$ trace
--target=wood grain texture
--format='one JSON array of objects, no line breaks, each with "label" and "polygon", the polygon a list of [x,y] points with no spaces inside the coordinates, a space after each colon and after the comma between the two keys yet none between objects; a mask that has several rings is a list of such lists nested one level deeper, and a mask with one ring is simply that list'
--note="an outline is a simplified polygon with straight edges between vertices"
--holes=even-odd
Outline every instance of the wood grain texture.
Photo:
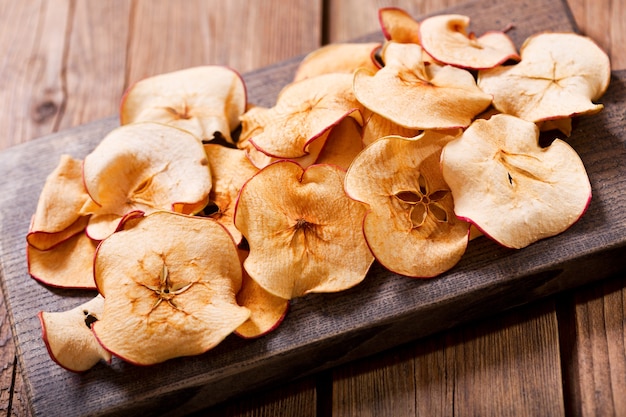
[{"label": "wood grain texture", "polygon": [[582,33],[591,37],[610,55],[613,69],[626,69],[626,4],[622,1],[601,2],[592,0],[567,0],[573,15]]},{"label": "wood grain texture", "polygon": [[[365,417],[386,416],[564,416],[564,409],[560,370],[545,366],[548,361],[559,362],[559,345],[557,323],[553,316],[554,306],[550,300],[531,304],[530,314],[516,310],[486,322],[463,325],[454,331],[435,335],[395,350],[391,354],[379,355],[338,368],[335,372],[333,416],[353,415]],[[517,366],[502,366],[513,363]]]},{"label": "wood grain texture", "polygon": [[624,319],[626,312],[626,298],[624,294],[626,279],[625,274],[621,274],[598,285],[590,286],[565,296],[559,309],[561,331],[568,334],[563,338],[572,342],[563,348],[563,356],[566,361],[564,368],[567,394],[570,400],[567,404],[569,415],[590,416],[620,416],[626,414],[626,399],[623,394],[626,390],[626,323]]},{"label": "wood grain texture", "polygon": [[[228,2],[217,0],[191,0],[172,8],[169,0],[141,0],[136,2],[131,18],[132,32],[128,49],[129,64],[128,73],[128,83],[132,83],[144,77],[187,67],[204,64],[217,64],[228,65],[243,73],[305,53],[318,47],[321,38],[322,10],[320,1],[299,1],[265,3],[261,1],[234,0]],[[193,9],[194,13],[188,13],[188,9]]]}]

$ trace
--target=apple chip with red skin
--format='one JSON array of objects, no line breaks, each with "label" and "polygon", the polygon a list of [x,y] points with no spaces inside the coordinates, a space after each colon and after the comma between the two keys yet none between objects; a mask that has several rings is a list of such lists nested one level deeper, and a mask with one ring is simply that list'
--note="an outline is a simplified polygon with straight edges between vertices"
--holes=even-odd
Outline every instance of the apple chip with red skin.
[{"label": "apple chip with red skin", "polygon": [[92,324],[100,318],[103,309],[104,299],[99,295],[83,304],[65,312],[39,312],[39,317],[42,330],[42,337],[51,358],[62,367],[73,372],[85,372],[101,361],[111,362],[111,354],[98,343],[91,330]]},{"label": "apple chip with red skin", "polygon": [[488,32],[479,37],[472,33],[468,34],[467,29],[471,20],[468,16],[453,14],[441,14],[424,19],[420,24],[419,30],[420,44],[431,57],[440,63],[468,69],[481,69],[492,68],[510,60],[519,61],[520,58],[515,46],[509,37],[504,32],[498,31]]},{"label": "apple chip with red skin", "polygon": [[214,347],[249,318],[249,309],[237,305],[235,297],[241,286],[242,272],[237,250],[231,237],[224,227],[212,219],[163,211],[127,220],[120,231],[113,234],[99,245],[94,262],[94,275],[98,289],[105,299],[103,312],[92,328],[99,342],[113,354],[131,363],[147,365],[163,362],[171,358],[201,354]]},{"label": "apple chip with red skin", "polygon": [[208,159],[211,172],[212,186],[209,196],[210,202],[208,208],[215,206],[216,210],[207,214],[212,218],[224,225],[231,234],[237,246],[242,240],[242,236],[238,229],[234,226],[234,212],[238,193],[245,182],[255,174],[258,170],[249,160],[246,156],[245,151],[216,144],[211,143],[203,145]]},{"label": "apple chip with red skin", "polygon": [[412,43],[419,44],[419,23],[406,11],[396,7],[384,7],[379,9],[378,14],[378,19],[385,39],[401,43]]},{"label": "apple chip with red skin", "polygon": [[[256,130],[255,135],[247,140],[256,148],[269,156],[280,158],[298,158],[310,153],[311,143],[321,137],[331,128],[336,125],[345,117],[353,117],[362,125],[361,104],[357,101],[352,90],[352,75],[344,73],[331,73],[316,76],[288,84],[281,92],[274,107],[264,110],[255,110],[254,117],[261,117],[267,122],[259,124],[252,124]],[[242,117],[242,129],[247,126],[245,113]],[[241,134],[247,136],[246,131]]]},{"label": "apple chip with red skin", "polygon": [[456,215],[473,223],[485,234],[504,246],[511,248],[523,248],[534,242],[563,232],[578,220],[586,210],[591,198],[591,187],[584,165],[575,150],[562,140],[556,139],[550,146],[543,148],[538,145],[539,129],[535,124],[506,114],[493,115],[489,120],[476,120],[461,136],[446,145],[441,156],[442,173],[453,195]]},{"label": "apple chip with red skin", "polygon": [[521,62],[515,65],[497,67],[492,69],[480,71],[478,77],[478,85],[485,92],[493,95],[493,106],[500,111],[533,122],[537,122],[597,113],[604,107],[593,102],[601,97],[609,86],[611,66],[608,56],[590,38],[573,33],[541,33],[528,38],[521,48]]},{"label": "apple chip with red skin", "polygon": [[363,144],[366,146],[379,139],[380,138],[388,136],[393,136],[414,137],[419,135],[423,131],[419,129],[411,129],[401,126],[386,118],[376,113],[370,113],[363,127]]},{"label": "apple chip with red skin", "polygon": [[346,170],[355,158],[364,147],[361,128],[355,120],[351,118],[347,118],[331,129],[329,136],[325,143],[324,147],[316,161],[317,164],[329,164],[336,165]]},{"label": "apple chip with red skin", "polygon": [[269,292],[283,299],[290,299],[314,292],[336,292],[355,286],[363,280],[374,259],[365,242],[361,229],[361,220],[365,213],[366,206],[348,198],[343,191],[344,170],[334,165],[313,165],[305,170],[294,162],[285,160],[274,163],[261,170],[245,184],[240,193],[235,214],[235,223],[249,243],[250,253],[244,263],[244,267],[253,280]]},{"label": "apple chip with red skin", "polygon": [[[238,304],[250,310],[250,316],[247,321],[237,328],[235,332],[238,336],[248,339],[260,337],[276,329],[282,322],[286,316],[289,308],[289,300],[278,297],[268,292],[249,276],[243,268],[242,285],[240,290],[236,297]],[[239,249],[240,261],[244,262],[250,251]]]},{"label": "apple chip with red skin", "polygon": [[466,70],[447,65],[443,66],[424,62],[422,48],[416,44],[403,44],[391,41],[385,44],[382,55],[385,66],[375,73],[364,69],[356,70],[354,77],[354,92],[357,98],[364,106],[399,125],[412,129],[448,129],[468,126],[476,115],[485,110],[491,103],[491,96],[478,88],[472,74]]},{"label": "apple chip with red skin", "polygon": [[98,242],[90,238],[83,232],[77,234],[46,250],[40,250],[30,245],[26,248],[28,271],[32,278],[48,286],[63,288],[96,289],[93,277],[93,260]]},{"label": "apple chip with red skin", "polygon": [[247,102],[246,89],[241,75],[229,67],[209,65],[189,68],[145,78],[132,85],[125,93],[121,103],[120,116],[122,125],[144,121],[158,122],[175,126],[189,131],[203,141],[212,141],[217,133],[229,142],[233,142],[231,133],[239,124],[239,116],[245,112]]},{"label": "apple chip with red skin", "polygon": [[116,128],[108,134],[90,154],[85,157],[83,168],[83,175],[86,188],[92,200],[82,210],[83,214],[91,214],[87,230],[88,235],[96,240],[102,240],[114,232],[123,216],[130,212],[141,211],[147,214],[159,210],[169,210],[186,214],[195,214],[206,206],[212,183],[206,155],[202,143],[189,132],[175,127],[153,122],[139,122]]},{"label": "apple chip with red skin", "polygon": [[28,244],[39,250],[47,250],[77,234],[83,231],[87,224],[89,217],[81,216],[80,211],[83,206],[90,198],[84,186],[82,178],[82,160],[76,159],[68,155],[62,155],[56,168],[48,176],[41,191],[35,213],[32,219],[27,239]]},{"label": "apple chip with red skin", "polygon": [[442,147],[460,133],[457,129],[449,132],[427,131],[414,138],[391,136],[381,138],[370,145],[356,158],[346,174],[345,189],[349,197],[367,204],[370,208],[363,222],[363,228],[366,240],[376,259],[386,268],[401,275],[424,278],[437,276],[453,267],[465,252],[468,243],[469,223],[458,219],[454,214],[454,204],[452,195],[440,172],[439,161]]},{"label": "apple chip with red skin", "polygon": [[375,71],[379,68],[375,63],[374,56],[375,52],[382,44],[374,42],[365,42],[363,43],[334,43],[323,46],[306,55],[297,68],[293,81],[298,81],[319,75],[331,73],[352,73],[357,69],[361,67],[365,67]]}]

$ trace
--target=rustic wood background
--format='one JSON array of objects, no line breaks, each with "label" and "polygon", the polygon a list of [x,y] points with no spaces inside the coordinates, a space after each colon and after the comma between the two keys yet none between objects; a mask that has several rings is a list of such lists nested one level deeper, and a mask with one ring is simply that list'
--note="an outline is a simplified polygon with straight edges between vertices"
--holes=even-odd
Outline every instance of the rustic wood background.
[{"label": "rustic wood background", "polygon": [[[465,0],[384,1],[362,0],[307,1],[185,0],[158,1],[136,0],[77,1],[73,0],[0,0],[0,150],[58,131],[117,114],[119,100],[127,85],[146,76],[204,63],[227,64],[245,73],[310,51],[325,43],[345,41],[379,30],[376,13],[380,6],[399,6],[418,16],[460,4]],[[565,415],[626,415],[626,274],[622,274],[598,284],[549,298],[487,320],[472,323],[381,354],[267,392],[257,393],[213,408],[202,415],[259,416],[289,416],[522,415],[560,416]],[[626,2],[607,0],[567,0],[579,30],[595,39],[610,54],[614,70],[626,68]],[[0,411],[10,416],[30,416],[24,384],[18,367],[4,299],[0,296]]]}]

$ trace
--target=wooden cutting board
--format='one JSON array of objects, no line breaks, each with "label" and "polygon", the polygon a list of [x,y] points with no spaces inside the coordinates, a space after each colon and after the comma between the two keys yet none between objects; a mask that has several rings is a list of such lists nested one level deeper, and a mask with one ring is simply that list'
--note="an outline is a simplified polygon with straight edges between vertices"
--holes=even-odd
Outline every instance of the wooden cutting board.
[{"label": "wooden cutting board", "polygon": [[[472,242],[464,258],[452,271],[432,280],[415,280],[389,273],[376,264],[363,284],[339,294],[317,294],[295,300],[285,321],[275,332],[256,340],[243,340],[233,335],[209,353],[195,357],[175,359],[154,367],[138,367],[115,360],[110,366],[103,364],[80,376],[66,371],[51,361],[42,341],[37,312],[68,310],[95,296],[93,292],[59,290],[41,286],[27,275],[24,239],[44,181],[64,152],[82,159],[118,122],[114,117],[55,134],[7,150],[0,154],[0,274],[24,378],[34,414],[44,416],[123,415],[181,415],[261,387],[285,381],[372,354],[479,317],[489,315],[564,290],[604,278],[624,268],[626,249],[626,105],[626,71],[614,73],[611,86],[601,101],[606,107],[599,115],[577,120],[569,142],[579,153],[588,170],[594,192],[591,205],[582,220],[565,233],[518,251],[505,249],[484,238]],[[510,34],[518,47],[530,35],[543,30],[575,31],[566,2],[547,0],[489,0],[467,4],[444,12],[464,13],[472,18],[472,29],[477,33],[514,25]],[[291,79],[299,58],[245,75],[250,101],[271,107],[279,90]],[[378,33],[361,40],[382,40]]]}]

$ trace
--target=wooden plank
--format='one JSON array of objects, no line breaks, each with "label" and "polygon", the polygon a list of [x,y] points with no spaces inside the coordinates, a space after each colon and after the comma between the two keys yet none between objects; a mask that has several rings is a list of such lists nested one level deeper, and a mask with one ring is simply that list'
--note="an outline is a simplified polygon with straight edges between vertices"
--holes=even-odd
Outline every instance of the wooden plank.
[{"label": "wooden plank", "polygon": [[66,36],[67,50],[64,55],[64,62],[60,76],[63,78],[65,97],[62,116],[58,124],[58,130],[74,127],[88,122],[117,114],[120,100],[125,87],[125,69],[127,58],[126,44],[129,37],[129,19],[132,3],[125,0],[112,0],[104,2],[74,2],[70,26]]},{"label": "wooden plank", "polygon": [[[171,7],[169,0],[140,0],[133,11],[132,18],[133,31],[128,51],[129,57],[128,82],[131,83],[147,76],[202,64],[219,64],[228,65],[243,73],[302,54],[318,47],[321,37],[321,2],[300,0],[288,2],[251,2],[244,0],[223,1],[187,0],[184,7]],[[195,13],[186,13],[187,8],[193,9]],[[164,33],[163,28],[171,29]]]},{"label": "wooden plank", "polygon": [[23,2],[2,2],[0,56],[2,56],[0,71],[3,75],[0,90],[0,104],[3,109],[12,109],[12,111],[3,111],[0,115],[0,126],[4,126],[2,148],[25,142],[30,139],[48,134],[54,131],[65,99],[62,78],[63,55],[65,48],[65,38],[70,10],[69,1],[57,1],[53,6],[47,2],[30,0]]},{"label": "wooden plank", "polygon": [[559,363],[559,344],[557,324],[552,301],[542,301],[531,305],[528,309],[518,309],[488,321],[465,325],[453,331],[435,335],[395,350],[390,354],[381,355],[341,367],[335,371],[333,415],[384,416],[423,416],[442,415],[469,416],[564,416],[560,369],[546,366],[546,362]]},{"label": "wooden plank", "polygon": [[626,323],[623,319],[626,313],[626,273],[622,273],[598,285],[591,286],[567,296],[560,307],[560,320],[567,338],[574,342],[570,345],[564,346],[564,351],[567,403],[569,415],[588,416],[595,416],[599,415],[618,416],[626,414],[626,398],[623,394],[626,390]]},{"label": "wooden plank", "polygon": [[[183,371],[177,375],[177,381],[161,381],[160,389],[171,390],[176,393],[176,397],[163,396],[158,402],[149,397],[143,397],[145,405],[149,402],[156,406],[164,402],[183,401],[187,398],[182,394],[199,396],[204,395],[204,391],[194,392],[195,385],[206,381],[199,380],[196,373],[205,370],[203,377],[215,371],[210,365],[215,365],[229,355],[240,354],[240,358],[246,359],[246,354],[258,354],[259,349],[267,354],[280,354],[280,361],[261,361],[261,364],[248,362],[247,365],[266,366],[270,367],[275,364],[290,365],[290,375],[293,371],[295,354],[305,358],[305,362],[298,363],[296,370],[302,372],[311,366],[310,360],[323,363],[322,367],[348,360],[384,347],[390,334],[398,334],[400,338],[416,337],[434,330],[426,324],[410,330],[417,330],[408,336],[406,324],[416,318],[405,314],[417,301],[435,303],[442,301],[450,303],[462,301],[471,285],[478,284],[480,288],[488,289],[478,298],[473,298],[466,308],[464,317],[460,319],[447,316],[445,311],[431,310],[435,307],[426,308],[423,313],[437,311],[436,318],[443,319],[449,325],[453,325],[462,320],[483,314],[487,308],[502,309],[506,305],[502,295],[510,295],[511,290],[517,290],[516,285],[524,284],[514,300],[507,300],[513,304],[526,302],[530,298],[546,294],[561,289],[559,280],[553,280],[557,277],[565,279],[569,276],[575,276],[569,269],[560,275],[546,274],[530,262],[524,262],[523,256],[500,250],[486,243],[482,243],[475,246],[470,257],[456,272],[431,283],[419,283],[419,293],[415,291],[415,282],[409,283],[396,277],[382,277],[351,293],[330,297],[334,301],[333,306],[322,305],[324,314],[320,317],[317,308],[322,300],[318,297],[311,297],[298,303],[290,318],[308,320],[297,326],[292,323],[261,343],[255,342],[245,346],[240,342],[231,340],[226,347],[220,349],[212,356],[176,361],[159,369],[159,374],[167,375],[173,370]],[[50,152],[46,158],[38,157],[28,161],[12,159],[19,154],[21,147],[6,153],[7,173],[15,166],[27,167],[32,170],[24,179],[27,183],[19,185],[19,191],[35,195],[42,182],[33,181],[43,172],[48,172],[56,162],[47,158],[63,149],[86,152],[96,139],[93,135],[102,134],[98,129],[105,129],[109,126],[98,125],[96,130],[93,124],[73,132],[67,132],[35,142],[30,151],[36,154]],[[90,405],[102,404],[104,394],[104,401],[116,400],[111,396],[120,395],[115,391],[124,383],[119,374],[138,371],[139,375],[132,376],[154,383],[150,376],[150,370],[131,370],[123,364],[117,364],[113,371],[100,369],[79,381],[64,374],[57,382],[68,383],[76,390],[81,384],[79,396],[91,400],[85,402]],[[591,221],[579,226],[564,238],[551,241],[564,245],[554,252],[557,267],[563,262],[567,263],[567,248],[573,248],[582,243],[587,254],[596,260],[593,244],[582,240],[586,232],[595,231],[595,226],[601,226]],[[36,299],[36,293],[42,289],[35,287],[33,295],[23,292],[16,298],[13,286],[9,298],[12,305],[20,305],[19,301],[30,301],[30,310],[35,306],[48,305],[46,301],[61,299],[66,300],[54,305],[61,307],[78,301],[79,297],[69,301],[62,293],[46,294],[43,299]],[[367,290],[378,289],[380,296],[386,300],[373,300],[372,312],[361,310],[347,314],[340,309],[352,308],[354,300],[350,297],[368,295]],[[4,276],[14,276],[21,267],[22,253],[13,249],[9,254],[7,266],[3,272]],[[33,367],[25,367],[36,377],[57,378],[56,371],[49,372],[47,361],[40,361]],[[32,359],[36,354],[38,338],[32,331],[20,345],[24,353]],[[380,326],[357,335],[351,330],[346,330],[346,317],[350,325],[366,319],[369,326],[377,324]],[[21,213],[12,220],[6,225],[16,233],[22,233],[27,214]],[[231,385],[237,379],[249,377],[252,382],[259,368],[251,369],[249,373],[235,376],[226,375],[219,381],[224,382],[224,377]],[[269,369],[262,382],[269,382],[275,377],[288,377],[283,365],[283,369]],[[19,313],[15,325],[21,329],[32,324],[28,311]],[[541,254],[547,249],[546,245],[539,245],[532,250],[523,252],[534,260],[542,259]],[[18,198],[22,194],[17,192],[16,184],[11,188],[12,194],[4,197],[3,203],[10,201],[14,204],[25,201]],[[270,349],[281,342],[301,343],[293,351],[275,350]],[[515,275],[512,265],[522,270],[526,268],[533,274],[530,281],[525,281],[526,275]],[[501,283],[502,276],[495,276],[504,271],[510,274],[506,279],[514,278],[503,288],[493,286]],[[469,267],[482,269],[487,275],[462,274],[463,268],[469,269]],[[319,334],[310,334],[302,330],[310,328],[318,332],[321,326],[330,333],[321,338]],[[216,390],[218,395],[229,395],[233,391],[231,386],[227,384]],[[370,315],[375,311],[395,314],[385,321],[378,317]],[[602,230],[602,234],[596,237],[614,241],[615,236],[609,234],[608,230]],[[349,336],[349,343],[344,342],[338,345],[329,342],[339,343],[339,332],[347,332],[342,336]],[[17,291],[33,290],[31,282],[21,282],[25,287]],[[290,340],[290,330],[305,339]],[[364,341],[359,350],[351,350],[356,341]],[[59,400],[52,398],[45,398],[53,405],[60,406]],[[272,97],[259,89],[260,98]],[[185,378],[185,373],[194,370],[193,378]],[[566,285],[576,285],[581,283],[575,279]],[[20,241],[9,239],[7,245],[14,244]],[[82,138],[86,143],[77,143],[77,138]],[[97,388],[98,383],[110,389]],[[141,389],[150,392],[150,385]],[[609,218],[616,214],[608,210]],[[271,74],[277,74],[281,71],[271,70]],[[450,293],[451,288],[460,292]],[[395,325],[395,318],[401,319]],[[100,374],[101,380],[93,374]],[[316,344],[306,343],[315,340]],[[279,374],[272,374],[272,372],[284,372]],[[623,255],[619,252],[612,255]],[[128,391],[133,392],[133,386]],[[302,324],[312,325],[307,327]]]},{"label": "wooden plank", "polygon": [[626,69],[626,4],[622,1],[603,2],[591,0],[567,0],[573,15],[579,26],[581,32],[591,37],[603,48],[611,55],[612,65],[613,69]]},{"label": "wooden plank", "polygon": [[322,415],[317,413],[317,402],[315,378],[310,377],[272,390],[261,390],[248,395],[243,395],[214,407],[196,412],[187,417],[234,417],[238,416],[259,417],[316,417]]}]

